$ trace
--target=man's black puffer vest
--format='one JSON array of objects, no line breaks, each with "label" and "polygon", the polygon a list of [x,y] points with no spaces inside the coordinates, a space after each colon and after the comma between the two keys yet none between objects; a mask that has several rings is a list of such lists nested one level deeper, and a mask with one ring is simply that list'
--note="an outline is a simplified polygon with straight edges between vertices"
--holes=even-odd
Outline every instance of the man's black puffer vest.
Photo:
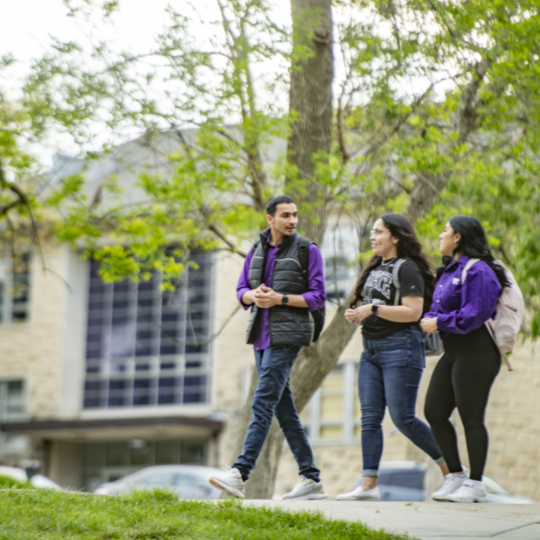
[{"label": "man's black puffer vest", "polygon": [[[285,345],[310,346],[312,342],[314,330],[313,319],[308,309],[280,305],[269,308],[270,346]],[[284,238],[278,251],[270,283],[264,283],[276,292],[297,295],[307,292],[306,281],[303,275],[299,257],[299,246],[300,236],[296,232],[293,236]],[[249,281],[251,289],[256,289],[262,282],[262,277],[265,267],[268,244],[267,240],[270,233],[270,228],[261,234],[260,241],[256,243],[249,271]],[[247,344],[253,344],[256,338],[260,317],[260,309],[253,303],[246,334]]]}]

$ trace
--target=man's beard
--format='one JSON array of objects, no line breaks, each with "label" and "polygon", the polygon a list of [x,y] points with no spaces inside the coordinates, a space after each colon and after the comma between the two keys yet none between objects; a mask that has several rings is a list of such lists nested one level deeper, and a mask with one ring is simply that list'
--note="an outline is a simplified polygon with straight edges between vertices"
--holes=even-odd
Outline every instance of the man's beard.
[{"label": "man's beard", "polygon": [[282,230],[278,230],[278,232],[279,232],[283,235],[289,236],[293,234],[295,230],[295,228],[287,229],[289,228],[285,228]]}]

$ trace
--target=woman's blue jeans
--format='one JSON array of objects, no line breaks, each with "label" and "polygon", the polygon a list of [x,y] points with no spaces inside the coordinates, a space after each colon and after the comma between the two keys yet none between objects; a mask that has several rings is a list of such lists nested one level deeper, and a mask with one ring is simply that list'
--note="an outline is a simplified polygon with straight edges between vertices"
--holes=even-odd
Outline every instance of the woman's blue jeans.
[{"label": "woman's blue jeans", "polygon": [[364,349],[361,358],[358,375],[358,385],[362,416],[362,432],[363,476],[377,476],[383,449],[383,438],[382,423],[387,406],[395,427],[439,464],[444,463],[444,459],[427,424],[416,418],[415,413],[418,389],[425,363],[425,345],[420,332],[417,327],[397,332],[387,337],[378,339],[363,339]]}]

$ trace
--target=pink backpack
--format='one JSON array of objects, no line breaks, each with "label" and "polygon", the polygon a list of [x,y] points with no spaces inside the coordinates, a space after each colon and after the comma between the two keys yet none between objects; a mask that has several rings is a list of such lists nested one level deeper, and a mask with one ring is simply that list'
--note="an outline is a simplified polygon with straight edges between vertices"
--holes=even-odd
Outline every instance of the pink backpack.
[{"label": "pink backpack", "polygon": [[[494,261],[504,269],[506,277],[511,286],[504,288],[497,302],[497,313],[494,319],[488,320],[485,325],[500,351],[502,356],[506,362],[509,372],[513,369],[506,355],[513,350],[516,341],[516,337],[520,329],[525,309],[523,296],[517,283],[512,273],[505,267],[501,261]],[[461,282],[464,283],[468,270],[481,259],[470,259],[465,266],[462,272]]]}]

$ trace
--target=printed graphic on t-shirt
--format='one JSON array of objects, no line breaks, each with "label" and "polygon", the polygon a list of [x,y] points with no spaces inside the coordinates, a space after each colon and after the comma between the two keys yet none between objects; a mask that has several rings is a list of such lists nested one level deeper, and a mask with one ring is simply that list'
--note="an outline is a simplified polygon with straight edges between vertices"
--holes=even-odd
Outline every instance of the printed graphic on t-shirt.
[{"label": "printed graphic on t-shirt", "polygon": [[[368,304],[372,303],[374,296],[379,299],[379,303],[385,304],[390,298],[392,293],[391,288],[393,283],[392,274],[386,271],[374,270],[369,275],[365,283],[363,291],[363,303]],[[380,296],[384,297],[386,300],[381,299]],[[379,293],[374,295],[374,292]]]},{"label": "printed graphic on t-shirt", "polygon": [[[362,293],[362,304],[370,304],[375,303],[393,306],[395,302],[396,294],[392,273],[394,266],[394,261],[387,264],[383,264],[371,271],[364,285]],[[411,261],[403,261],[399,269],[400,295],[397,305],[402,305],[401,299],[406,296],[413,295],[424,297],[424,282],[419,268]],[[390,321],[381,317],[371,315],[364,320],[362,332],[365,337],[375,339],[388,336],[395,332],[415,326],[417,323],[401,323]]]}]

